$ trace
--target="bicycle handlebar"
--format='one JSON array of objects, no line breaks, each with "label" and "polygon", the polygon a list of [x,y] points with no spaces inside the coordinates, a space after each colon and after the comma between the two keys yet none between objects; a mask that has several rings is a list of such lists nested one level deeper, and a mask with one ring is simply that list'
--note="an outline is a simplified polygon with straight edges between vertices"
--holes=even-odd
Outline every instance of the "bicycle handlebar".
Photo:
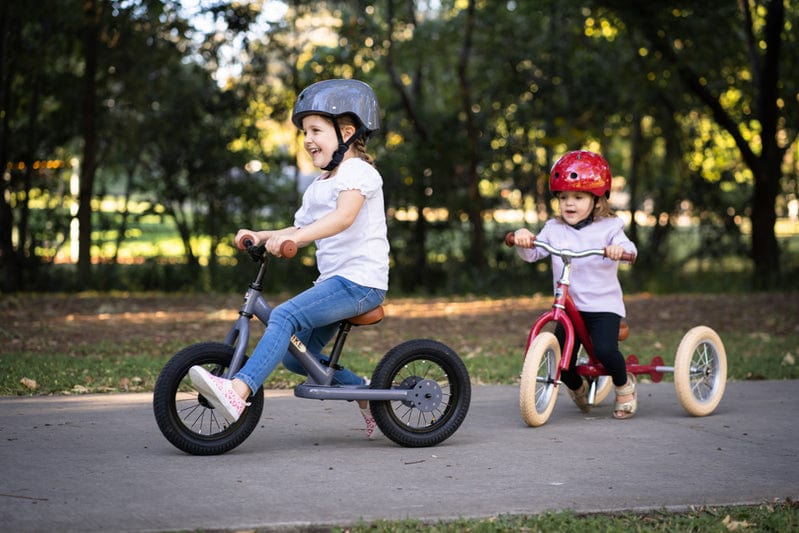
[{"label": "bicycle handlebar", "polygon": [[[297,246],[295,242],[290,240],[285,240],[287,241],[282,242],[280,248],[280,252],[281,256],[288,259],[292,258],[296,255],[297,251]],[[253,241],[249,239],[245,239],[243,243],[252,256]],[[257,247],[262,247],[265,252],[265,247],[263,243]],[[257,255],[263,255],[262,253]]]},{"label": "bicycle handlebar", "polygon": [[[585,257],[595,255],[606,257],[605,249],[592,249],[575,252],[567,249],[558,249],[543,241],[536,240],[533,246],[543,248],[551,254],[561,257],[576,258]],[[632,264],[636,261],[636,254],[628,252],[623,252],[620,261],[625,261]],[[512,247],[515,245],[515,236],[513,232],[506,233],[504,241],[507,247]]]}]

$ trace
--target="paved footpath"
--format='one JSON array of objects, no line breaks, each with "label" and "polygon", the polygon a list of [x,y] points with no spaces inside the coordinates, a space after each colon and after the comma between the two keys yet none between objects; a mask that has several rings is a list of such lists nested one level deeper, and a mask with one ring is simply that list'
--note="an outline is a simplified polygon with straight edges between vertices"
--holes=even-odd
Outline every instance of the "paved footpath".
[{"label": "paved footpath", "polygon": [[381,436],[370,442],[363,437],[360,416],[352,403],[296,399],[287,392],[269,392],[260,427],[238,449],[218,457],[193,457],[174,449],[161,435],[152,416],[150,393],[32,398],[0,398],[0,531],[131,531],[219,530],[308,531],[365,520],[414,518],[428,520],[534,513],[568,509],[580,512],[657,509],[684,509],[690,506],[758,503],[799,497],[799,381],[731,382],[715,414],[702,418],[688,417],[679,405],[671,382],[639,385],[640,414],[627,422],[611,419],[609,403],[583,416],[562,391],[549,423],[539,428],[525,428],[518,411],[517,386],[475,386],[470,413],[457,434],[435,448],[403,449]]}]

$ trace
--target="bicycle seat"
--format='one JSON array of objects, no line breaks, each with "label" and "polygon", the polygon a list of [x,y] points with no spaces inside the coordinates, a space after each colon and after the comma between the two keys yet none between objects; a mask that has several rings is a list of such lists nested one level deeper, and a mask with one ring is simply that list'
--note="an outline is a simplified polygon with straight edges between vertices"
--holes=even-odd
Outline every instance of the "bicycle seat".
[{"label": "bicycle seat", "polygon": [[629,337],[630,332],[630,328],[626,320],[622,319],[620,323],[619,329],[618,340],[623,341]]},{"label": "bicycle seat", "polygon": [[375,324],[381,321],[384,316],[384,311],[382,305],[378,305],[378,306],[362,314],[347,319],[348,322],[354,325],[359,326]]}]

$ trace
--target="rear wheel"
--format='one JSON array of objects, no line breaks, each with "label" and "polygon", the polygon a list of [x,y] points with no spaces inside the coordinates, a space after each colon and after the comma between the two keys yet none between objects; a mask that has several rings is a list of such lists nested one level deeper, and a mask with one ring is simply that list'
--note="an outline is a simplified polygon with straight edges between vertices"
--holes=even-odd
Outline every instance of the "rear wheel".
[{"label": "rear wheel", "polygon": [[383,358],[375,369],[371,381],[371,388],[384,389],[414,389],[413,399],[402,401],[370,401],[370,408],[378,426],[385,436],[399,445],[407,447],[423,447],[437,445],[452,435],[465,419],[470,403],[471,392],[469,375],[463,362],[455,352],[440,342],[424,339],[416,339],[401,344],[391,349]]},{"label": "rear wheel", "polygon": [[561,355],[560,347],[557,339],[551,332],[541,332],[533,340],[527,350],[521,375],[519,404],[522,417],[529,426],[535,427],[543,425],[548,419],[554,407],[557,396],[557,370]]},{"label": "rear wheel", "polygon": [[[595,383],[594,387],[595,391],[592,406],[599,406],[607,397],[613,388],[612,378],[608,375],[602,375],[595,378],[587,378]],[[577,365],[586,364],[590,361],[582,345],[577,359]]]},{"label": "rear wheel", "polygon": [[705,326],[697,326],[688,331],[682,339],[675,355],[674,374],[674,383],[678,399],[685,411],[694,416],[706,416],[716,409],[725,391],[727,370],[726,351],[720,338],[714,330]]},{"label": "rear wheel", "polygon": [[264,395],[262,387],[248,399],[250,404],[234,424],[229,424],[202,395],[193,388],[188,373],[192,366],[201,365],[214,375],[222,375],[229,365],[233,355],[233,347],[226,344],[207,342],[186,347],[170,359],[160,373],[155,386],[153,397],[153,410],[159,429],[169,442],[182,451],[194,455],[212,455],[225,453],[240,445],[258,425],[263,409]]},{"label": "rear wheel", "polygon": [[613,388],[613,384],[611,376],[605,375],[596,378],[596,391],[594,400],[593,405],[596,406],[600,404],[604,400],[605,400],[612,390]]}]

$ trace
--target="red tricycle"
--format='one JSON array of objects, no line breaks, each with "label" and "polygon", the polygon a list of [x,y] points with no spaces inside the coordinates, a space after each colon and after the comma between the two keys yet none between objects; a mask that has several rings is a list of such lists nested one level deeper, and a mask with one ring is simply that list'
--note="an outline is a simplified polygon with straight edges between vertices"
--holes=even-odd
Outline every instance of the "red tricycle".
[{"label": "red tricycle", "polygon": [[[575,368],[576,372],[589,381],[588,402],[590,406],[598,405],[612,390],[612,382],[602,365],[594,356],[591,340],[581,316],[569,294],[570,276],[573,259],[595,255],[605,256],[604,248],[578,251],[557,248],[537,239],[534,244],[563,259],[564,267],[556,286],[552,308],[541,315],[534,323],[528,337],[520,384],[520,408],[523,419],[531,427],[541,426],[547,421],[555,405],[561,372],[569,368],[569,357],[561,357],[562,353],[571,354],[577,338],[583,347]],[[665,372],[672,372],[678,400],[687,413],[694,416],[707,416],[715,410],[723,396],[726,384],[727,365],[725,348],[718,334],[708,326],[695,326],[685,334],[677,349],[673,367],[665,366],[661,356],[655,356],[649,364],[640,364],[636,355],[628,355],[626,361],[627,371],[635,375],[648,374],[653,382],[660,382]],[[561,323],[566,333],[563,350],[553,332],[541,330],[551,322]],[[619,340],[624,340],[630,331],[623,320],[620,329]],[[505,238],[505,245],[514,246],[514,233],[508,233]],[[621,260],[632,263],[636,259],[634,254],[625,253]]]}]

